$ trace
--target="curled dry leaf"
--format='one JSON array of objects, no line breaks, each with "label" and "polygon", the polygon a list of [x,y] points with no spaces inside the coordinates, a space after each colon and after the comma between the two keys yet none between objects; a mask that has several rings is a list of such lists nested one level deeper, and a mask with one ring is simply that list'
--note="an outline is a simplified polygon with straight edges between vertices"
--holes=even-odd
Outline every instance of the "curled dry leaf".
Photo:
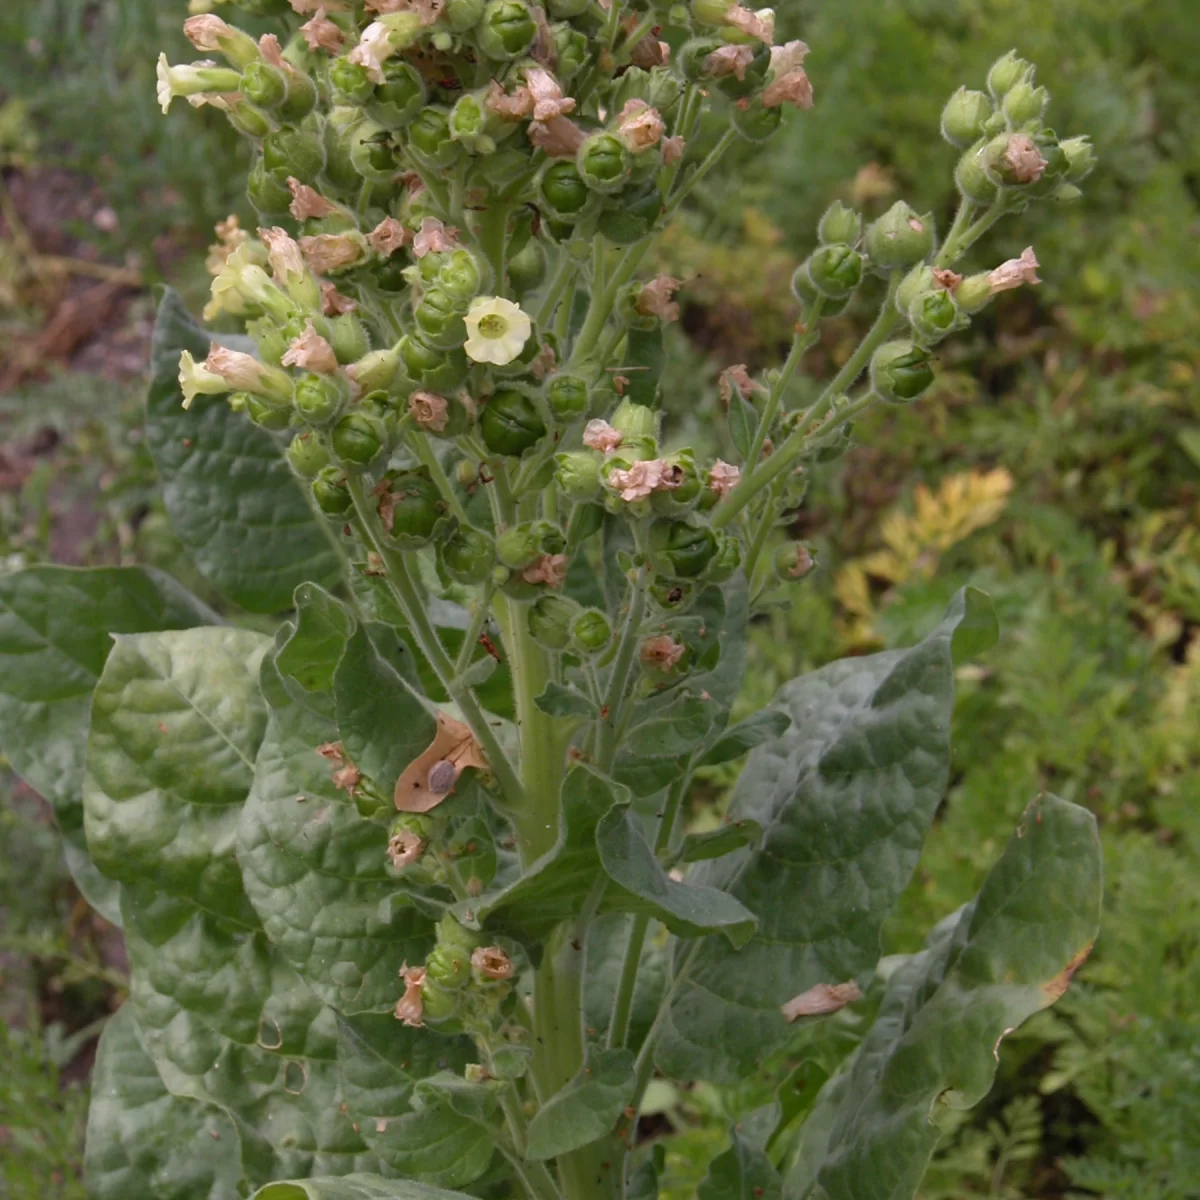
[{"label": "curled dry leaf", "polygon": [[478,744],[467,725],[438,712],[436,733],[431,745],[407,767],[397,780],[394,796],[395,808],[401,812],[426,813],[452,794],[462,772],[467,768],[486,769],[488,765]]},{"label": "curled dry leaf", "polygon": [[817,984],[781,1006],[781,1012],[789,1023],[803,1016],[817,1016],[831,1014],[862,998],[862,993],[856,982],[852,980],[841,984]]}]

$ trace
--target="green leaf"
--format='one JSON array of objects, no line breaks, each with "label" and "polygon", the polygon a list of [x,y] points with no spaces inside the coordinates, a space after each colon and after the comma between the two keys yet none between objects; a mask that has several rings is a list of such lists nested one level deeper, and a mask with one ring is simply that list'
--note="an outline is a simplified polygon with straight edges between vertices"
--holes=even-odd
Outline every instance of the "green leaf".
[{"label": "green leaf", "polygon": [[715,830],[703,833],[686,835],[673,862],[693,863],[722,857],[746,846],[757,849],[761,846],[763,835],[762,827],[757,821],[748,818],[725,824]]},{"label": "green leaf", "polygon": [[697,1188],[696,1200],[781,1200],[782,1183],[779,1175],[763,1151],[744,1138],[735,1129],[730,1148],[711,1162],[706,1177]]},{"label": "green leaf", "polygon": [[276,662],[279,673],[295,680],[308,692],[326,691],[332,686],[334,675],[354,623],[344,605],[315,584],[308,583],[296,588],[293,599],[296,615],[295,628],[277,653]]},{"label": "green leaf", "polygon": [[714,718],[716,705],[698,695],[681,694],[671,703],[658,710],[658,715],[633,726],[622,740],[623,751],[633,756],[659,758],[664,757],[675,758],[690,753],[702,742]]},{"label": "green leaf", "polygon": [[791,716],[791,729],[752,751],[729,803],[729,820],[756,820],[766,833],[762,844],[692,868],[688,880],[729,892],[759,917],[758,934],[738,952],[718,940],[706,945],[667,1014],[656,1060],[668,1076],[732,1082],[749,1075],[760,1060],[785,1043],[791,1033],[779,1007],[813,986],[857,981],[864,990],[879,956],[879,929],[911,875],[947,781],[956,633],[963,627],[978,645],[986,598],[961,592],[938,628],[913,649],[841,661],[785,685],[773,705]]},{"label": "green leaf", "polygon": [[786,712],[772,709],[764,709],[741,722],[724,733],[700,761],[700,766],[714,766],[737,759],[763,743],[783,735],[791,724],[791,718]]},{"label": "green leaf", "polygon": [[217,1109],[170,1096],[139,1039],[132,1010],[127,1004],[108,1021],[100,1038],[92,1080],[92,1096],[88,1119],[84,1172],[88,1195],[94,1200],[131,1200],[135,1197],[153,1197],[157,1200],[236,1200],[242,1174],[238,1138],[234,1125]]},{"label": "green leaf", "polygon": [[909,959],[890,979],[876,1022],[850,1062],[823,1089],[805,1125],[786,1180],[787,1200],[896,1200],[914,1195],[939,1136],[938,1108],[968,1109],[988,1094],[997,1068],[1000,1041],[1034,1013],[1057,1001],[1089,951],[1098,928],[1102,895],[1101,858],[1095,819],[1089,812],[1049,794],[1033,803],[974,901],[939,925],[923,951]]},{"label": "green leaf", "polygon": [[39,566],[0,577],[0,745],[13,769],[52,805],[65,845],[68,865],[86,899],[111,922],[120,923],[118,887],[95,870],[88,857],[84,838],[82,793],[92,693],[112,647],[111,633],[128,634],[220,623],[218,616],[162,572],[141,568],[98,568],[89,570],[52,566]]},{"label": "green leaf", "polygon": [[450,1200],[461,1197],[460,1193],[405,1180],[389,1180],[376,1175],[354,1174],[339,1178],[313,1179],[271,1183],[253,1194],[252,1200]]},{"label": "green leaf", "polygon": [[604,1050],[593,1047],[589,1048],[585,1066],[561,1090],[546,1101],[529,1125],[526,1156],[535,1162],[563,1155],[600,1139],[613,1130],[633,1095],[636,1084],[633,1054],[627,1050]]},{"label": "green leaf", "polygon": [[94,693],[84,789],[85,828],[91,856],[101,872],[127,885],[177,896],[235,925],[251,929],[259,923],[244,892],[234,843],[239,813],[253,779],[254,763],[267,718],[257,681],[258,666],[270,640],[253,632],[225,627],[118,636]]},{"label": "green leaf", "polygon": [[256,762],[253,786],[241,814],[236,847],[246,889],[268,936],[323,1001],[344,1013],[387,1011],[401,994],[398,973],[403,963],[422,963],[433,944],[433,920],[414,904],[414,896],[388,871],[386,823],[361,816],[353,798],[333,784],[331,765],[316,749],[338,738],[338,730],[320,704],[296,685],[286,686],[269,655],[264,662],[261,685],[272,712]]},{"label": "green leaf", "polygon": [[657,325],[652,330],[629,329],[626,339],[626,347],[621,359],[621,373],[628,381],[622,393],[629,402],[656,409],[660,405],[659,388],[660,380],[667,361],[663,325]]},{"label": "green leaf", "polygon": [[[609,913],[595,918],[589,929],[586,957],[587,985],[585,989],[586,1023],[600,1039],[607,1034],[628,944],[632,918],[629,914]],[[645,938],[640,956],[631,1011],[628,1045],[635,1050],[640,1046],[655,1019],[667,984],[668,954],[653,938]]]},{"label": "green leaf", "polygon": [[225,397],[198,396],[185,412],[177,379],[179,356],[186,349],[202,360],[214,339],[191,319],[174,291],[165,290],[157,315],[152,351],[152,379],[146,402],[146,441],[163,484],[163,500],[176,535],[200,570],[225,597],[253,612],[277,612],[290,606],[293,589],[310,580],[332,587],[342,576],[342,560],[327,522],[318,517],[307,496],[305,485],[294,475],[274,438],[231,409]]},{"label": "green leaf", "polygon": [[603,906],[607,909],[646,914],[658,919],[679,937],[696,937],[715,932],[724,933],[733,946],[741,946],[753,935],[757,922],[755,916],[739,901],[725,892],[710,887],[694,886],[671,879],[659,863],[644,836],[638,818],[626,808],[613,808],[601,821],[595,834],[603,869],[620,890],[611,888],[606,892]]},{"label": "green leaf", "polygon": [[596,707],[590,698],[574,688],[551,682],[533,702],[541,711],[553,717],[563,718],[580,717],[593,720],[598,714]]},{"label": "green leaf", "polygon": [[760,416],[753,404],[742,396],[737,388],[733,386],[727,411],[727,418],[731,439],[735,448],[744,462],[750,454]]}]

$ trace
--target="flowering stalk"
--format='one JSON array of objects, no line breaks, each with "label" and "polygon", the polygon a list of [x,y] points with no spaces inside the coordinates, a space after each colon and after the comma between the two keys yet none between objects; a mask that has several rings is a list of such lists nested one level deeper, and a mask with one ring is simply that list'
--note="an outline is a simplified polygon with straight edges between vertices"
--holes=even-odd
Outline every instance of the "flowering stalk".
[{"label": "flowering stalk", "polygon": [[[292,35],[256,39],[199,10],[185,28],[197,50],[224,60],[159,67],[159,99],[217,106],[255,146],[248,193],[262,224],[253,235],[227,222],[212,255],[212,314],[242,321],[258,352],[183,353],[178,370],[183,402],[223,394],[257,426],[287,439],[286,457],[359,576],[322,626],[361,631],[355,653],[373,653],[390,624],[421,661],[404,678],[393,660],[347,684],[350,657],[295,677],[311,693],[332,673],[336,719],[392,686],[391,740],[424,730],[403,764],[345,717],[355,736],[314,748],[334,765],[330,781],[361,818],[360,847],[388,816],[386,871],[395,893],[369,912],[384,927],[402,910],[415,928],[388,999],[409,1057],[478,1058],[403,1087],[406,1139],[387,1141],[384,1116],[353,1126],[387,1170],[465,1188],[488,1170],[488,1155],[427,1167],[406,1152],[422,1120],[491,1127],[513,1191],[540,1200],[628,1197],[654,1194],[652,1162],[638,1150],[636,1116],[655,1063],[686,1072],[686,1042],[725,1027],[695,996],[701,974],[711,1001],[734,975],[715,969],[726,941],[739,950],[764,916],[738,891],[745,871],[702,864],[740,861],[753,880],[758,839],[776,835],[775,817],[739,820],[716,846],[683,837],[692,774],[785,735],[791,718],[772,709],[727,732],[747,618],[814,569],[811,549],[781,537],[812,470],[849,447],[853,419],[878,404],[910,404],[934,382],[932,351],[1003,290],[1037,281],[1034,253],[965,277],[955,269],[994,223],[1042,198],[1070,199],[1093,164],[1086,140],[1061,141],[1043,125],[1045,98],[1022,59],[1002,58],[984,91],[956,92],[943,114],[943,134],[962,151],[956,170],[963,203],[939,250],[935,219],[900,202],[873,221],[835,202],[792,286],[803,310],[785,363],[759,381],[735,364],[719,375],[737,461],[702,461],[663,429],[664,328],[680,317],[680,280],[640,275],[663,228],[739,142],[763,143],[813,99],[803,42],[776,43],[774,13],[720,0],[674,4],[620,0],[291,0]],[[791,386],[823,327],[875,275],[882,298],[877,320],[808,409],[791,405]],[[782,1041],[788,1023],[861,998],[857,981],[839,977],[795,987],[761,1036]],[[660,923],[679,944],[650,1022],[639,1028],[634,1003]],[[361,1016],[364,971],[338,958],[321,1000]],[[725,124],[706,157],[689,147],[706,112]],[[624,913],[610,967],[599,961],[600,922]],[[587,995],[608,971],[607,1027],[597,1029]],[[422,677],[447,698],[445,710],[419,690]],[[868,981],[873,964],[835,968]],[[453,636],[433,619],[454,612]]]}]

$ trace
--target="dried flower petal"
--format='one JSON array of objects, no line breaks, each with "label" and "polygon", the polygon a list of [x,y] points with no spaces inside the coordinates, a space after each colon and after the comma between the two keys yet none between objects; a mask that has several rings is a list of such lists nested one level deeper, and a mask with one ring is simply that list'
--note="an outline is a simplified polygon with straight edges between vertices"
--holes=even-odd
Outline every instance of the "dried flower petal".
[{"label": "dried flower petal", "polygon": [[723,500],[739,482],[742,473],[738,466],[730,464],[718,459],[713,465],[709,472],[708,483],[709,490]]},{"label": "dried flower petal", "polygon": [[953,292],[962,281],[963,276],[947,268],[935,268],[932,272],[933,281],[936,285],[949,292]]},{"label": "dried flower petal", "polygon": [[343,34],[337,25],[327,19],[325,8],[318,8],[313,18],[300,27],[300,33],[311,50],[323,49],[335,54],[340,50],[343,44]]},{"label": "dried flower petal", "polygon": [[426,975],[425,967],[409,968],[405,962],[399,973],[404,982],[405,991],[402,997],[398,1000],[394,1011],[396,1018],[406,1025],[415,1028],[422,1027],[423,1004],[422,997],[422,990]]},{"label": "dried flower petal", "polygon": [[307,319],[304,334],[291,342],[281,361],[283,366],[295,366],[308,371],[321,374],[330,374],[337,370],[338,365],[335,353],[331,344],[315,330],[312,320]]},{"label": "dried flower petal", "polygon": [[535,122],[529,127],[527,136],[532,144],[546,153],[548,157],[574,157],[585,140],[585,133],[567,117],[555,116],[544,122]]},{"label": "dried flower petal", "polygon": [[[458,778],[466,768],[487,769],[487,762],[468,726],[442,713],[437,713],[437,729],[433,742],[402,773],[396,783],[394,799],[397,811],[421,813],[428,812],[453,792]],[[444,779],[435,779],[438,789],[430,786],[430,773],[442,762],[448,762],[453,767],[453,777],[448,788],[441,790]]]},{"label": "dried flower petal", "polygon": [[289,177],[287,182],[293,197],[289,209],[293,217],[298,221],[323,218],[337,212],[337,206],[324,198],[313,188],[302,183],[293,177]]},{"label": "dried flower petal", "polygon": [[367,242],[381,257],[387,258],[408,244],[413,235],[409,229],[393,217],[387,216],[367,235]]},{"label": "dried flower petal", "polygon": [[686,147],[686,142],[682,136],[673,136],[664,139],[662,145],[663,163],[669,166],[682,160]]},{"label": "dried flower petal", "polygon": [[741,6],[734,6],[727,13],[725,19],[728,24],[740,32],[757,39],[768,45],[773,43],[775,12],[768,8],[752,11]]},{"label": "dried flower petal", "polygon": [[364,256],[359,234],[321,234],[299,238],[299,244],[306,261],[316,274],[325,274],[354,265]]},{"label": "dried flower petal", "polygon": [[781,1006],[781,1012],[787,1022],[792,1022],[802,1016],[817,1016],[831,1014],[862,998],[862,994],[856,982],[852,980],[841,984],[817,984]]},{"label": "dried flower petal", "polygon": [[593,419],[588,422],[583,433],[583,443],[585,447],[601,452],[607,455],[612,454],[622,443],[622,434],[603,419]]},{"label": "dried flower petal", "polygon": [[321,294],[323,316],[335,316],[355,311],[357,305],[354,300],[338,292],[335,285],[327,281],[320,281],[319,286]]},{"label": "dried flower petal", "polygon": [[762,103],[765,108],[777,107],[785,103],[790,103],[799,108],[807,110],[813,107],[813,91],[811,83],[803,69],[798,68],[774,80],[763,90]]},{"label": "dried flower petal", "polygon": [[507,953],[500,946],[478,947],[472,952],[471,959],[472,968],[485,978],[493,980],[505,980],[511,977],[513,970],[513,964]]},{"label": "dried flower petal", "polygon": [[607,481],[609,486],[619,493],[621,500],[632,503],[645,498],[662,486],[664,465],[660,459],[637,461],[628,469],[614,469],[609,473]]},{"label": "dried flower petal", "polygon": [[736,364],[723,371],[719,378],[719,391],[722,402],[728,407],[735,389],[743,399],[749,399],[755,389],[755,385],[751,379],[745,364]]},{"label": "dried flower petal", "polygon": [[448,422],[449,408],[448,401],[443,397],[432,392],[417,390],[410,395],[407,408],[408,413],[416,424],[422,428],[439,434],[444,431]]},{"label": "dried flower petal", "polygon": [[398,870],[414,864],[420,860],[424,853],[426,842],[415,833],[407,830],[400,830],[390,838],[387,847],[387,854],[392,867]]},{"label": "dried flower petal", "polygon": [[635,306],[638,312],[644,316],[655,317],[664,322],[672,322],[680,319],[679,305],[673,302],[673,297],[682,285],[680,280],[669,276],[659,275],[641,287]]},{"label": "dried flower petal", "polygon": [[664,671],[673,669],[683,657],[686,647],[673,639],[670,635],[664,634],[644,640],[639,647],[639,655],[643,663]]},{"label": "dried flower petal", "polygon": [[710,53],[704,61],[704,72],[720,78],[734,76],[739,80],[744,80],[746,71],[753,62],[754,55],[753,48],[747,45],[725,45]]},{"label": "dried flower petal", "polygon": [[280,70],[285,69],[285,63],[280,43],[278,37],[273,34],[263,34],[259,40],[259,52],[266,63]]},{"label": "dried flower petal", "polygon": [[541,122],[546,122],[557,116],[566,116],[576,109],[576,100],[565,96],[558,81],[542,67],[534,67],[527,70],[525,76],[526,85],[534,101],[533,120]]},{"label": "dried flower petal", "polygon": [[1039,264],[1032,247],[1027,247],[1018,258],[1008,260],[990,272],[987,277],[993,295],[1003,291],[1014,289],[1026,284],[1036,287],[1041,281],[1036,274]]},{"label": "dried flower petal", "polygon": [[1030,135],[1019,133],[1013,135],[1009,140],[1003,158],[1015,183],[1032,183],[1040,179],[1047,165],[1047,160],[1041,155]]},{"label": "dried flower petal", "polygon": [[542,556],[523,570],[521,576],[524,581],[533,584],[541,584],[553,589],[561,587],[566,578],[568,560],[564,554],[542,555]]},{"label": "dried flower petal", "polygon": [[534,108],[533,95],[527,87],[518,86],[510,97],[499,82],[491,79],[485,103],[486,107],[501,116],[511,119],[522,119],[532,115]]},{"label": "dried flower petal", "polygon": [[258,236],[266,248],[269,262],[276,282],[285,285],[289,278],[303,278],[306,272],[305,262],[300,247],[292,237],[280,227],[258,229]]},{"label": "dried flower petal", "polygon": [[443,222],[433,217],[424,217],[419,231],[413,239],[413,252],[416,258],[423,258],[426,254],[453,250],[458,246],[457,229],[443,224]]}]

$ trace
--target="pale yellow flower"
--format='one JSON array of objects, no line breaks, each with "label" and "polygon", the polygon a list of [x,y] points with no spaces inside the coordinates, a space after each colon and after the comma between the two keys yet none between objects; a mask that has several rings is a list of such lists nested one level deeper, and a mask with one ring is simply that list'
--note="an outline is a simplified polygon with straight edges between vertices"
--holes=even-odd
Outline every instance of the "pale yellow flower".
[{"label": "pale yellow flower", "polygon": [[509,364],[521,354],[532,332],[532,320],[518,305],[507,299],[494,297],[477,297],[472,303],[465,319],[468,336],[465,346],[466,353],[472,361],[501,366]]}]

